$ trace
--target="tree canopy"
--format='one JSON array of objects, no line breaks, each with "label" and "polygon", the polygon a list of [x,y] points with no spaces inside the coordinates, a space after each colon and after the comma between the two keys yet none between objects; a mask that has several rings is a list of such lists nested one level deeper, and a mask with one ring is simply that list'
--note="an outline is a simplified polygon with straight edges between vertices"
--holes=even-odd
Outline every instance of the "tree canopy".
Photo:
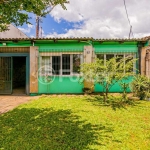
[{"label": "tree canopy", "polygon": [[[130,77],[135,75],[135,73],[133,70],[133,65],[136,61],[137,60],[129,56],[130,57],[122,58],[118,57],[114,57],[110,59],[105,61],[105,63],[103,59],[95,59],[97,60],[93,62],[89,64],[90,63],[83,63],[80,70],[82,73],[82,74],[81,78],[83,82],[86,81],[90,83],[97,84],[101,85],[103,89],[104,98],[104,102],[106,102],[108,94],[110,90],[116,83],[120,83],[120,86],[123,86],[123,87],[123,91],[124,89],[126,90],[127,87],[125,87],[124,86],[126,86],[126,83],[129,78]],[[91,90],[93,88],[92,86]]]},{"label": "tree canopy", "polygon": [[29,13],[33,13],[38,16],[45,17],[46,15],[46,14],[50,13],[55,6],[60,4],[64,10],[65,9],[66,9],[65,5],[63,4],[68,3],[68,0],[0,0],[0,32],[4,31],[8,29],[8,25],[12,23],[16,25],[17,26],[25,24],[23,23],[30,24],[29,19],[30,19],[29,14]]}]

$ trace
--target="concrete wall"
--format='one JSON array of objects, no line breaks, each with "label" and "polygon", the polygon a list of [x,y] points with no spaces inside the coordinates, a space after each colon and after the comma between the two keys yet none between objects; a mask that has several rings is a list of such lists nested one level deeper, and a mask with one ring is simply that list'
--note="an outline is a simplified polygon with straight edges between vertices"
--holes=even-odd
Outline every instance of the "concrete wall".
[{"label": "concrete wall", "polygon": [[31,46],[30,49],[30,93],[38,93],[38,47]]},{"label": "concrete wall", "polygon": [[[94,50],[92,46],[84,46],[84,63],[89,63],[89,64],[93,62],[94,58]],[[88,81],[84,81],[84,88],[87,88],[91,89],[92,92],[94,89],[94,83],[91,81],[92,82]]]},{"label": "concrete wall", "polygon": [[27,35],[26,35],[21,31],[19,29],[12,25],[10,25],[9,28],[9,30],[4,32],[0,32],[0,38],[28,38]]},{"label": "concrete wall", "polygon": [[150,50],[150,46],[145,46],[147,47],[143,47],[141,51],[141,75],[145,75],[149,77],[150,77],[150,60],[149,56]]}]

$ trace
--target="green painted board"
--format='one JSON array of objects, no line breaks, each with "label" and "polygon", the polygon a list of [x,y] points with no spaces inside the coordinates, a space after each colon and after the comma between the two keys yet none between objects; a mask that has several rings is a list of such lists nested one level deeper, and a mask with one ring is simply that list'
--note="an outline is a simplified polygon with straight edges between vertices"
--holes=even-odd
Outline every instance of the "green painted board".
[{"label": "green painted board", "polygon": [[82,92],[83,84],[80,84],[78,81],[77,77],[55,77],[54,81],[53,82],[49,84],[42,82],[42,80],[43,79],[39,78],[39,94],[43,94],[41,93],[48,94],[55,94],[55,93],[59,94],[63,93],[61,94],[66,93],[72,93],[72,94],[74,93],[79,94],[84,92]]},{"label": "green painted board", "polygon": [[[111,93],[122,93],[123,92],[123,88],[122,90],[119,84],[120,83],[115,83],[117,84],[114,84],[110,90]],[[94,90],[94,92],[103,92],[103,87],[101,85],[97,84],[96,83]],[[133,79],[133,77],[129,77],[129,79],[124,82],[126,83],[131,83]],[[131,92],[131,89],[129,88],[128,87],[127,92]]]}]

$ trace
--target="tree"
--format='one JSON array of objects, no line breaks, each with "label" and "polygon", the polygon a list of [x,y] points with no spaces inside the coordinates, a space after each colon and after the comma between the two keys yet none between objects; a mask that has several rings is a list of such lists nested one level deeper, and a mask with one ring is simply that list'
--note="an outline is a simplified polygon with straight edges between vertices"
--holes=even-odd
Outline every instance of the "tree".
[{"label": "tree", "polygon": [[47,14],[51,12],[55,6],[59,4],[61,5],[63,9],[67,9],[66,8],[64,4],[69,2],[66,0],[0,0],[0,32],[7,30],[8,30],[8,25],[12,23],[13,23],[17,26],[25,24],[23,23],[30,24],[29,20],[30,18],[28,13],[33,13],[38,16],[45,17],[46,15]]},{"label": "tree", "polygon": [[98,59],[94,62],[90,64],[88,63],[84,63],[81,65],[81,69],[83,81],[86,81],[93,82],[93,84],[97,84],[96,83],[102,86],[103,87],[104,101],[105,102],[107,101],[109,90],[118,82],[119,84],[119,82],[123,84],[129,77],[134,75],[133,68],[133,63],[136,61],[133,59],[130,58],[132,57],[126,57],[125,59],[123,58],[115,57],[108,60],[105,62],[101,58],[100,60]]}]

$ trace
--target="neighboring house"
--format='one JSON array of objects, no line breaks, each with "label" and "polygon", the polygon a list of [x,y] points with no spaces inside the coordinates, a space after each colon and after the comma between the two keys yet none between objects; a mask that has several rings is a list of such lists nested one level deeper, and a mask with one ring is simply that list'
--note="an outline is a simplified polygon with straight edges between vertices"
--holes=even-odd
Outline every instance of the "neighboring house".
[{"label": "neighboring house", "polygon": [[10,25],[8,29],[9,29],[9,30],[2,32],[0,32],[0,38],[28,38],[27,35],[26,35],[21,31],[17,28],[11,24]]},{"label": "neighboring house", "polygon": [[[133,64],[142,74],[146,74],[146,68],[145,62],[147,61],[146,54],[149,50],[148,42],[149,38],[133,39],[104,39],[82,38],[38,38],[14,38],[10,39],[4,38],[0,38],[0,94],[10,94],[15,92],[15,89],[19,88],[29,95],[43,94],[46,93],[52,94],[61,93],[83,93],[82,88],[83,90],[84,84],[79,84],[78,79],[79,72],[78,70],[81,63],[85,62],[89,63],[93,62],[96,57],[103,59],[108,59],[117,55],[122,55],[123,57],[130,54],[133,58],[137,58],[138,60],[137,64]],[[110,92],[121,92],[119,85],[115,84]],[[96,85],[94,91],[97,92],[102,91],[102,88],[98,85]],[[147,64],[149,65],[149,61]]]}]

